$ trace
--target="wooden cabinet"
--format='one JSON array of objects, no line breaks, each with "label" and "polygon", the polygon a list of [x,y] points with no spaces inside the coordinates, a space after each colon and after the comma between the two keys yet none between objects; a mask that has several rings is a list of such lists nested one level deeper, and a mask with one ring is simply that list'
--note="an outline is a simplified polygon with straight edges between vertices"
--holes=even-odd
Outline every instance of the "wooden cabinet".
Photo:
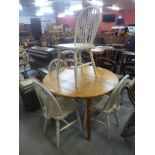
[{"label": "wooden cabinet", "polygon": [[60,41],[63,37],[63,28],[60,26],[48,26],[47,29],[47,36],[50,36],[52,39],[53,44],[57,44],[61,42]]}]

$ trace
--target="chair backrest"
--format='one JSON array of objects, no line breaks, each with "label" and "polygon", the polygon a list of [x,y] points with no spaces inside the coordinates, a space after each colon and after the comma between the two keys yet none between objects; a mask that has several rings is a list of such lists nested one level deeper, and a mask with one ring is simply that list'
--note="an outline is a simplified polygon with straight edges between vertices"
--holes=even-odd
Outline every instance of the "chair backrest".
[{"label": "chair backrest", "polygon": [[128,96],[132,104],[135,105],[135,78],[133,78],[133,79],[129,84],[127,87]]},{"label": "chair backrest", "polygon": [[[51,72],[55,72],[56,74],[58,62],[58,59],[55,59],[53,60],[49,63],[48,70],[49,74]],[[60,62],[59,65],[59,72],[63,71],[64,69],[68,67],[66,62],[64,60],[60,59],[59,62]]]},{"label": "chair backrest", "polygon": [[135,77],[135,62],[134,61],[132,62],[123,62],[123,63],[122,67],[123,65],[122,70],[124,75],[129,74],[130,78],[133,79],[131,78]]},{"label": "chair backrest", "polygon": [[47,115],[47,118],[50,114],[51,117],[61,116],[62,115],[62,111],[57,100],[56,99],[53,95],[53,94],[48,91],[40,82],[34,80],[33,84],[32,82],[32,86],[33,86],[35,90],[40,103],[43,111],[43,113]]},{"label": "chair backrest", "polygon": [[100,22],[101,16],[99,8],[91,6],[88,7],[82,11],[80,15],[78,17],[76,24],[74,39],[74,43],[75,47],[83,46],[81,45],[82,43],[83,45],[84,46],[90,46],[91,49],[91,47],[95,38]]},{"label": "chair backrest", "polygon": [[112,72],[116,73],[117,67],[116,63],[115,62],[111,60],[106,58],[98,57],[96,60],[96,66],[100,67],[105,68],[112,71]]},{"label": "chair backrest", "polygon": [[104,57],[114,61],[116,61],[116,60],[118,56],[119,52],[114,50],[106,50],[104,54]]},{"label": "chair backrest", "polygon": [[127,75],[122,78],[122,79],[114,89],[110,95],[110,96],[104,108],[104,109],[108,111],[109,110],[113,110],[111,109],[115,108],[117,109],[120,105],[122,98],[122,91],[124,90],[126,83],[126,81],[129,77],[129,75]]}]

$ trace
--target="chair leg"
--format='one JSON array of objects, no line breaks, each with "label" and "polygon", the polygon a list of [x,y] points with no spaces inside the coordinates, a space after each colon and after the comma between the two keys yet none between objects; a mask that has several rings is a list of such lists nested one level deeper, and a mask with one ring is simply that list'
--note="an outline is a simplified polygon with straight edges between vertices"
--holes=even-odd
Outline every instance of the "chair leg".
[{"label": "chair leg", "polygon": [[87,110],[85,110],[84,119],[84,123],[83,121],[84,130],[86,127],[87,115]]},{"label": "chair leg", "polygon": [[79,115],[79,112],[80,111],[76,110],[77,119],[79,123],[80,129],[82,131],[81,119]]},{"label": "chair leg", "polygon": [[92,51],[91,50],[90,48],[89,53],[93,67],[94,72],[96,77],[97,77],[96,71],[95,64]]},{"label": "chair leg", "polygon": [[108,114],[107,117],[107,121],[108,133],[108,140],[111,140],[111,132],[110,119],[110,114]]},{"label": "chair leg", "polygon": [[74,65],[74,69],[75,81],[75,86],[77,89],[77,51],[78,53],[77,49],[74,53],[74,61],[75,61]]},{"label": "chair leg", "polygon": [[47,125],[48,119],[45,118],[44,127],[43,133],[45,134],[46,132]]},{"label": "chair leg", "polygon": [[60,131],[59,133],[60,124],[59,120],[56,120],[56,136],[57,146],[58,149],[59,145],[59,137]]},{"label": "chair leg", "polygon": [[118,126],[119,126],[118,117],[117,116],[117,112],[115,111],[114,113],[117,125]]},{"label": "chair leg", "polygon": [[59,76],[60,63],[61,51],[61,50],[62,49],[58,48],[58,61],[56,71],[57,69],[57,79]]},{"label": "chair leg", "polygon": [[80,64],[82,64],[82,62],[81,51],[78,51],[79,59]]},{"label": "chair leg", "polygon": [[42,110],[39,115],[39,119],[41,119],[43,116]]}]

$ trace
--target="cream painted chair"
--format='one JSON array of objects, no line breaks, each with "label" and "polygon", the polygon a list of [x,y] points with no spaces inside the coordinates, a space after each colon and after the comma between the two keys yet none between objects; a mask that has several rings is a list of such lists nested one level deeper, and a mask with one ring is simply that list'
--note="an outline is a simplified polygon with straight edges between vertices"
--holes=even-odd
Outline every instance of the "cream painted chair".
[{"label": "cream painted chair", "polygon": [[129,75],[126,75],[119,83],[115,88],[110,95],[111,96],[106,95],[102,97],[101,101],[98,102],[93,108],[102,114],[100,115],[99,114],[95,120],[96,121],[101,124],[104,124],[104,122],[100,120],[99,119],[100,116],[102,116],[103,113],[106,114],[107,118],[108,137],[109,141],[111,138],[111,125],[110,118],[112,114],[114,114],[116,121],[118,127],[119,125],[119,124],[117,116],[117,112],[120,108],[120,106],[122,99],[122,91],[124,90],[126,83],[126,81],[129,77]]},{"label": "cream painted chair", "polygon": [[[82,130],[81,124],[81,120],[79,115],[78,108],[79,108],[77,103],[75,103],[75,101],[70,99],[66,101],[68,103],[59,103],[59,101],[54,97],[52,93],[47,90],[42,84],[37,81],[34,81],[33,84],[32,84],[35,90],[40,103],[42,108],[44,119],[45,117],[44,130],[44,134],[46,131],[47,121],[52,118],[56,120],[56,131],[57,147],[59,147],[59,138],[60,132],[61,132],[69,127],[78,121],[80,126],[80,130]],[[69,115],[74,112],[76,112],[77,118],[77,119],[69,123],[69,122],[64,119],[69,116]],[[60,128],[60,121],[62,121],[66,124],[64,127]]]},{"label": "cream painted chair", "polygon": [[[58,46],[58,60],[60,59],[61,55],[61,48],[65,47],[65,48],[69,49],[74,50],[74,66],[75,82],[75,86],[77,89],[78,68],[87,65],[92,65],[96,77],[95,63],[94,62],[93,55],[91,50],[100,22],[101,16],[99,8],[91,6],[89,6],[81,12],[81,13],[78,17],[76,24],[74,39],[74,44],[66,44]],[[84,64],[82,64],[82,60],[81,55],[82,50],[86,50],[89,51],[91,62],[88,62]],[[59,73],[59,64],[58,66],[57,73]]]},{"label": "cream painted chair", "polygon": [[[55,72],[56,74],[58,62],[58,59],[55,59],[53,60],[49,63],[48,69],[48,73],[53,72]],[[59,59],[59,72],[61,72],[66,68],[68,67],[67,63],[63,60],[61,59]]]},{"label": "cream painted chair", "polygon": [[[119,125],[118,119],[117,117],[117,113],[120,108],[120,105],[122,101],[123,95],[122,97],[122,93],[126,85],[126,81],[129,77],[129,75],[127,75],[122,78],[122,79],[114,89],[110,95],[111,96],[105,95],[103,96],[99,102],[93,105],[93,109],[101,113],[93,120],[101,124],[105,125],[105,122],[104,122],[98,118],[102,118],[103,114],[106,114],[107,118],[108,137],[109,141],[111,138],[111,127],[110,118],[112,114],[114,114],[116,121],[118,127]],[[87,116],[85,112],[84,123],[87,123],[86,122],[86,116]],[[84,124],[85,127],[86,124],[85,124]]]}]

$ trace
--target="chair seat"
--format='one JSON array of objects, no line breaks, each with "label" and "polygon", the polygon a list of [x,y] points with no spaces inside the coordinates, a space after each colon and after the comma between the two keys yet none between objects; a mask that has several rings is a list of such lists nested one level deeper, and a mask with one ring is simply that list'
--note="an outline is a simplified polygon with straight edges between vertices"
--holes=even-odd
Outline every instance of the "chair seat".
[{"label": "chair seat", "polygon": [[110,113],[114,111],[113,110],[117,109],[116,105],[115,107],[116,104],[112,104],[114,105],[112,109],[111,107],[109,111],[109,109],[106,109],[105,104],[106,106],[107,101],[109,98],[109,96],[108,95],[104,95],[100,101],[94,105],[94,109],[95,109],[100,112]]},{"label": "chair seat", "polygon": [[94,108],[100,111],[103,109],[109,97],[108,95],[104,95],[100,100],[99,102],[93,105]]},{"label": "chair seat", "polygon": [[77,104],[78,103],[74,101],[76,100],[70,99],[63,99],[65,100],[61,103],[60,104],[62,111],[62,116],[57,117],[57,118],[62,119],[66,118],[67,116],[79,108]]},{"label": "chair seat", "polygon": [[[73,112],[79,108],[77,104],[78,103],[71,99],[64,99],[62,100],[64,101],[59,104],[61,109],[62,109],[62,114],[63,115],[54,117],[55,119],[59,119],[60,120],[65,118]],[[43,113],[44,117],[48,119],[53,118],[52,114],[49,113],[48,116],[45,112],[44,115]]]}]

